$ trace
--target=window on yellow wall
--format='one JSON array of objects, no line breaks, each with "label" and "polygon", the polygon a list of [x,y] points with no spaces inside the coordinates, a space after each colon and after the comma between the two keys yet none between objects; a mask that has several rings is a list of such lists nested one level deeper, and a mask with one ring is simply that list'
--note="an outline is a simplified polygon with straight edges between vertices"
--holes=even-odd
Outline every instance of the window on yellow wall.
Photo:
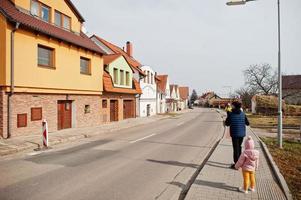
[{"label": "window on yellow wall", "polygon": [[60,26],[62,25],[62,17],[60,12],[56,11],[55,12],[55,25]]},{"label": "window on yellow wall", "polygon": [[80,57],[80,73],[82,74],[91,75],[90,59],[84,57]]},{"label": "window on yellow wall", "polygon": [[125,84],[124,81],[124,70],[120,70],[120,85],[124,85]]},{"label": "window on yellow wall", "polygon": [[55,25],[63,28],[66,29],[70,30],[71,28],[71,18],[67,16],[56,10],[55,13]]},{"label": "window on yellow wall", "polygon": [[66,29],[70,30],[71,29],[71,25],[70,21],[71,21],[70,17],[69,17],[65,15],[63,17],[63,27]]},{"label": "window on yellow wall", "polygon": [[38,45],[38,66],[45,67],[54,68],[54,49],[42,45]]},{"label": "window on yellow wall", "polygon": [[114,68],[113,71],[113,72],[114,78],[113,76],[114,80],[114,84],[118,84],[118,69]]},{"label": "window on yellow wall", "polygon": [[32,15],[36,16],[47,22],[50,22],[51,10],[51,8],[44,4],[40,2],[35,0],[31,0],[31,8],[30,10]]},{"label": "window on yellow wall", "polygon": [[41,5],[41,19],[47,22],[50,22],[50,8],[44,5]]},{"label": "window on yellow wall", "polygon": [[39,12],[40,14],[39,9],[39,3],[36,1],[31,1],[31,14],[35,16],[38,16],[39,18]]},{"label": "window on yellow wall", "polygon": [[128,72],[126,72],[126,85],[129,86],[130,86],[130,73]]}]

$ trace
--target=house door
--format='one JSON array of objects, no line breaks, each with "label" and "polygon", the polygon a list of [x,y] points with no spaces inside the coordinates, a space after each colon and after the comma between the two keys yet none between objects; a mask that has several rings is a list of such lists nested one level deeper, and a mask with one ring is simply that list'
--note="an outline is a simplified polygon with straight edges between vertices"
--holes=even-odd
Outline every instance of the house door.
[{"label": "house door", "polygon": [[123,103],[123,118],[125,119],[130,118],[134,118],[134,101],[132,100],[124,100]]},{"label": "house door", "polygon": [[150,104],[147,104],[147,116],[150,116]]},{"label": "house door", "polygon": [[65,100],[63,101],[58,101],[58,130],[70,128],[72,127],[72,101]]},{"label": "house door", "polygon": [[116,100],[110,100],[110,119],[111,123],[113,121],[118,121],[118,101]]}]

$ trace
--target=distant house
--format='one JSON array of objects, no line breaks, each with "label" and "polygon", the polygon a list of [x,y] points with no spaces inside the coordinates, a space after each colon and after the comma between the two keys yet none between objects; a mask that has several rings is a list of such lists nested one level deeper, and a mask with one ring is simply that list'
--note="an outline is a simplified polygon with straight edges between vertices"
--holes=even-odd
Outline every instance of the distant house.
[{"label": "distant house", "polygon": [[156,76],[156,72],[149,66],[144,65],[139,68],[145,73],[143,74],[147,75],[142,79],[140,80],[140,84],[142,91],[142,93],[140,97],[140,117],[145,117],[155,115],[157,110],[157,91]]},{"label": "distant house", "polygon": [[282,76],[282,86],[283,98],[287,104],[300,105],[301,105],[301,75],[286,75]]},{"label": "distant house", "polygon": [[180,109],[183,110],[188,108],[189,91],[189,87],[179,87],[180,101]]},{"label": "distant house", "polygon": [[[126,50],[123,49],[109,42],[98,36],[94,35],[90,38],[96,44],[108,55],[113,55],[115,54],[122,55],[127,62],[129,64],[133,71],[133,79],[139,83],[139,79],[140,81],[145,75],[141,69],[139,68],[142,66],[137,60],[133,58],[133,50],[132,43],[127,41],[126,46]],[[136,110],[135,113],[137,117],[140,115],[140,94],[136,94],[136,101],[135,99],[136,104],[135,106]]]},{"label": "distant house", "polygon": [[180,106],[180,98],[179,89],[178,85],[176,85],[172,84],[171,86],[170,84],[170,98],[168,99],[167,100],[168,105],[170,109],[170,111],[175,112],[173,111],[178,111]]},{"label": "distant house", "polygon": [[214,94],[214,95],[210,97],[208,101],[209,107],[224,108],[225,108],[227,104],[231,104],[235,99],[229,98],[223,98],[219,96],[216,94]]},{"label": "distant house", "polygon": [[209,107],[209,99],[215,95],[215,93],[213,92],[207,92],[203,94],[198,98],[198,101],[199,105],[205,107]]},{"label": "distant house", "polygon": [[103,83],[104,89],[102,97],[103,121],[108,122],[117,121],[129,118],[136,118],[136,95],[142,93],[140,86],[137,80],[133,78],[134,71],[129,64],[125,58],[125,57],[120,54],[115,54],[111,55],[104,55],[104,68]]},{"label": "distant house", "polygon": [[[252,113],[255,114],[259,114],[272,115],[276,115],[278,112],[278,101],[277,96],[267,95],[254,95],[252,98],[251,102],[252,106],[251,105]],[[285,110],[285,104],[283,100],[283,110]]]},{"label": "distant house", "polygon": [[170,99],[170,93],[169,80],[168,75],[157,75],[158,79],[157,84],[157,113],[164,113],[168,112],[169,108],[167,104],[167,99]]}]

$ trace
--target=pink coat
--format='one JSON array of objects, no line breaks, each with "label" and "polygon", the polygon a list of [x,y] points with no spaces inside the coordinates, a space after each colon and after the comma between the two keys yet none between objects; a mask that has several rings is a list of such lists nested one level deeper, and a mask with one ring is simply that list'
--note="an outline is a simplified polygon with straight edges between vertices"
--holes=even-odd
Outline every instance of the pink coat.
[{"label": "pink coat", "polygon": [[259,151],[254,149],[254,143],[253,139],[249,136],[245,142],[245,149],[240,156],[239,159],[235,165],[236,170],[237,169],[242,168],[242,170],[247,171],[254,171],[259,168],[258,167]]}]

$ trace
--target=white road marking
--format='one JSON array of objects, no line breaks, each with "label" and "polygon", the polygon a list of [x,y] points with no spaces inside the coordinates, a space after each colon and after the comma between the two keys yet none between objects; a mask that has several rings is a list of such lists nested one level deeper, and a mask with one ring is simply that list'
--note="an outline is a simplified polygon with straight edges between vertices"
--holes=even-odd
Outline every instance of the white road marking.
[{"label": "white road marking", "polygon": [[30,152],[32,153],[28,153],[27,155],[32,156],[37,155],[43,153],[41,152]]},{"label": "white road marking", "polygon": [[184,124],[184,122],[180,122],[182,123],[177,124],[177,126],[180,126]]},{"label": "white road marking", "polygon": [[155,135],[157,135],[155,133],[150,135],[149,135],[145,137],[129,142],[131,143],[135,143],[142,140],[146,139]]}]

